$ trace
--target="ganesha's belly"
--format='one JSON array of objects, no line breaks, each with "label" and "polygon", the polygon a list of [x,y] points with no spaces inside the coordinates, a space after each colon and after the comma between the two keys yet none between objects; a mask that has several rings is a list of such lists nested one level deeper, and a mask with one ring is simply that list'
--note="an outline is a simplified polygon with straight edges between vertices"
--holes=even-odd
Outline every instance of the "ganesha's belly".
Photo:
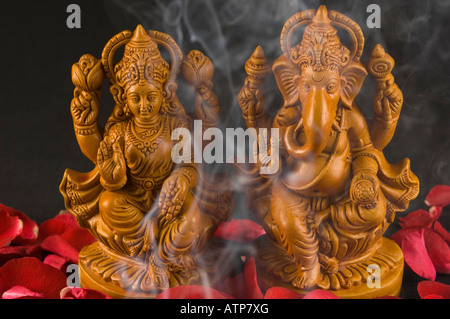
[{"label": "ganesha's belly", "polygon": [[330,154],[321,154],[313,159],[301,160],[290,158],[287,159],[282,178],[285,185],[292,190],[304,196],[313,197],[325,197],[337,195],[345,190],[348,186],[351,179],[351,163],[345,151],[341,154],[330,157]]}]

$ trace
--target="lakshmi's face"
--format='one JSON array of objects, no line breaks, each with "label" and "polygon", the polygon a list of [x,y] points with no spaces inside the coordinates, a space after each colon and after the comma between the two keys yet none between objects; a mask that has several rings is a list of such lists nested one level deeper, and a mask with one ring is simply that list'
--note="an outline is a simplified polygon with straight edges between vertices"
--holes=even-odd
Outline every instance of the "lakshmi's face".
[{"label": "lakshmi's face", "polygon": [[160,110],[163,100],[161,90],[146,81],[145,84],[135,84],[130,87],[127,92],[127,103],[131,112],[132,112],[135,117],[142,121],[148,121],[152,119]]}]

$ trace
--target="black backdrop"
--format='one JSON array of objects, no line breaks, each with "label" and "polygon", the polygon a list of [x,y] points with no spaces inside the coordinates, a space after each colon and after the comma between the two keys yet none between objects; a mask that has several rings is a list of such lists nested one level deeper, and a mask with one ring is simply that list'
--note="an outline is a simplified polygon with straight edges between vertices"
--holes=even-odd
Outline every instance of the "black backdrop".
[{"label": "black backdrop", "polygon": [[[450,58],[450,28],[446,22],[450,14],[450,1],[425,1],[373,1],[251,0],[174,0],[166,1],[138,0],[134,1],[116,0],[69,1],[65,0],[3,1],[0,8],[0,75],[0,202],[24,212],[39,223],[57,214],[64,206],[58,187],[66,167],[81,171],[89,171],[94,166],[80,152],[74,134],[69,109],[73,88],[70,76],[71,66],[86,52],[100,58],[103,47],[112,36],[125,29],[133,30],[139,22],[146,28],[158,30],[169,34],[177,41],[185,54],[191,49],[200,49],[210,57],[215,67],[215,90],[221,101],[221,116],[223,127],[243,127],[240,110],[236,102],[236,95],[245,78],[244,63],[257,45],[262,45],[268,59],[272,61],[280,54],[279,35],[284,22],[294,13],[326,4],[328,9],[338,10],[360,24],[366,39],[363,61],[376,43],[381,43],[396,61],[394,75],[406,98],[396,134],[384,153],[390,162],[396,162],[407,156],[411,159],[411,167],[421,180],[421,194],[410,206],[409,211],[426,207],[423,201],[427,192],[436,184],[450,184],[450,118]],[[81,7],[81,29],[69,29],[66,25],[67,7],[72,2]],[[381,9],[381,29],[368,29],[366,8],[371,3],[378,3]],[[374,84],[368,80],[357,100],[369,117]],[[275,110],[282,102],[275,89],[273,79],[268,79],[268,104]],[[112,108],[112,98],[105,87],[101,105],[101,122]],[[235,217],[251,217],[238,193]],[[179,94],[187,109],[192,108],[192,97],[181,84]],[[412,290],[418,278],[409,273],[410,280],[405,282]],[[450,219],[444,210],[441,222],[449,229]],[[394,232],[399,226],[392,225],[388,233]],[[450,282],[445,276],[441,280]]]}]

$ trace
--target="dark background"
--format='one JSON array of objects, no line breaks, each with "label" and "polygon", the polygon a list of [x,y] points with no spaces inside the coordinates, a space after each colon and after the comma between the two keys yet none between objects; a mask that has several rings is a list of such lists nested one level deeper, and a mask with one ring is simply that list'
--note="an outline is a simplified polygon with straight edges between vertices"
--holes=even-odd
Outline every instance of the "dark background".
[{"label": "dark background", "polygon": [[[39,223],[52,217],[65,207],[58,188],[65,168],[71,168],[82,172],[91,170],[94,166],[79,150],[73,130],[69,107],[73,92],[70,74],[71,66],[86,52],[99,58],[104,46],[111,37],[124,30],[134,30],[139,22],[147,29],[157,30],[170,34],[177,42],[185,54],[191,49],[199,49],[209,56],[216,68],[214,89],[221,102],[221,118],[223,127],[236,127],[245,126],[235,98],[246,76],[243,66],[257,45],[262,45],[269,63],[281,54],[279,38],[283,24],[294,13],[326,4],[328,9],[339,11],[356,21],[362,28],[366,40],[363,61],[377,42],[397,61],[394,71],[396,82],[403,92],[405,101],[395,136],[384,152],[391,163],[410,157],[412,170],[421,180],[421,192],[417,199],[412,202],[408,211],[426,207],[423,201],[429,190],[436,184],[450,184],[450,64],[450,28],[446,22],[450,16],[450,1],[425,1],[311,1],[213,0],[127,1],[123,0],[83,1],[50,0],[46,1],[2,1],[0,13],[0,70],[0,202],[24,212]],[[369,29],[366,25],[367,5],[375,2],[381,7],[381,29]],[[81,29],[69,29],[66,25],[67,7],[71,2],[81,6]],[[373,82],[368,78],[357,100],[370,120]],[[271,77],[267,81],[267,104],[275,111],[283,103]],[[415,287],[420,278],[407,270],[403,297],[417,297]],[[102,125],[114,105],[108,89],[104,84],[100,120]],[[178,93],[187,110],[192,109],[192,94],[181,82]],[[235,217],[252,217],[245,207],[243,199],[237,191]],[[450,230],[450,215],[445,210],[439,222]],[[388,231],[387,236],[397,230],[395,222]],[[440,276],[437,280],[450,283],[448,276]]]}]

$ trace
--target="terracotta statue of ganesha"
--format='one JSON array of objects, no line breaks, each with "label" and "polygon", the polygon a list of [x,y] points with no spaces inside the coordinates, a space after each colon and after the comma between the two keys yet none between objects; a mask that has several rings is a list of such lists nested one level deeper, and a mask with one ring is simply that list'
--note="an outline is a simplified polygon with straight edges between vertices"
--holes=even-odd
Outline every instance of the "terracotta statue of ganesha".
[{"label": "terracotta statue of ganesha", "polygon": [[[264,160],[251,167],[241,167],[241,182],[246,186],[249,205],[267,232],[267,236],[260,237],[254,242],[258,277],[263,287],[283,286],[302,293],[315,288],[329,289],[343,297],[373,297],[387,295],[397,295],[400,291],[403,269],[403,257],[400,248],[392,241],[381,236],[393,221],[396,212],[405,210],[418,193],[419,185],[417,177],[411,172],[408,158],[392,166],[387,162],[382,152],[391,140],[395,131],[403,101],[402,93],[395,83],[391,72],[395,61],[377,44],[366,63],[359,62],[365,45],[362,31],[356,23],[344,15],[321,6],[318,10],[310,10],[297,13],[286,22],[281,33],[281,47],[284,53],[269,67],[261,47],[257,48],[246,64],[247,78],[239,94],[239,103],[249,128],[279,128],[279,140],[274,145],[279,145],[280,165],[277,174],[265,175],[260,173]],[[265,111],[263,81],[271,68],[285,103],[273,118]],[[355,100],[368,73],[374,76],[377,85],[373,102],[373,122],[369,124]],[[349,33],[352,42],[350,50],[341,43],[335,27],[340,27]],[[381,286],[373,290],[367,282],[376,267],[381,280]],[[306,24],[301,43],[292,45],[292,37],[295,29]]]},{"label": "terracotta statue of ganesha", "polygon": [[[163,290],[176,285],[214,282],[223,278],[231,266],[229,254],[223,251],[225,245],[212,237],[220,222],[227,218],[233,208],[232,194],[227,191],[226,182],[202,173],[201,167],[188,161],[175,164],[172,155],[173,144],[172,133],[177,128],[191,128],[193,119],[185,110],[176,96],[176,77],[181,70],[186,80],[196,88],[195,112],[207,127],[215,125],[218,119],[219,104],[212,88],[213,67],[209,59],[198,51],[191,51],[185,58],[170,35],[154,31],[146,31],[141,25],[134,32],[124,31],[112,38],[104,48],[101,61],[85,54],[72,68],[72,77],[75,87],[71,108],[77,140],[82,151],[96,166],[90,173],[80,173],[67,169],[60,187],[67,209],[75,215],[80,225],[89,229],[98,241],[82,250],[79,257],[81,285],[101,290],[113,297],[152,297]],[[99,128],[98,119],[100,91],[105,75],[110,79],[110,86],[116,105],[104,128]],[[125,46],[123,58],[114,65],[113,55],[120,46]],[[158,45],[165,47],[171,56],[171,65],[161,57]]]}]

